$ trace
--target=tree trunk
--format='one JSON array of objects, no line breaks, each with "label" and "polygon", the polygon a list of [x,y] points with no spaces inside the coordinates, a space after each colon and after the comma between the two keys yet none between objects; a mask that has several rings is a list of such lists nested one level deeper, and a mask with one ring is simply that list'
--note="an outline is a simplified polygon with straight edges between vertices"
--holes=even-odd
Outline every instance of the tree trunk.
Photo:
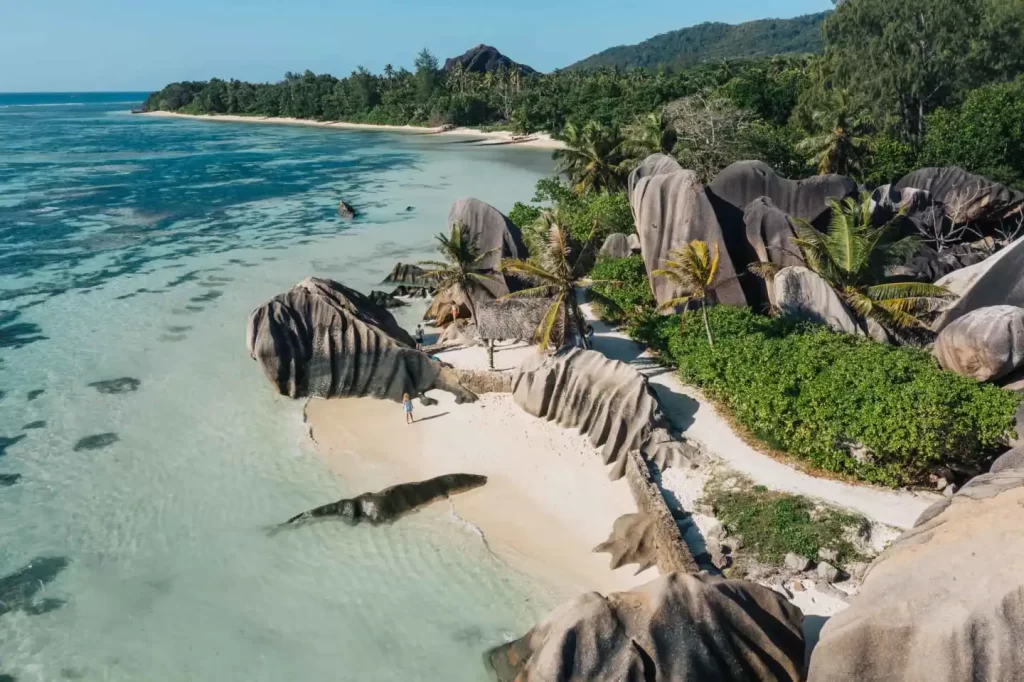
[{"label": "tree trunk", "polygon": [[487,349],[488,357],[489,369],[494,370],[494,343],[495,343],[493,339],[487,339]]},{"label": "tree trunk", "polygon": [[707,313],[706,303],[705,299],[701,299],[701,305],[703,320],[710,348],[713,347],[713,341],[711,332],[710,328],[709,319]]}]

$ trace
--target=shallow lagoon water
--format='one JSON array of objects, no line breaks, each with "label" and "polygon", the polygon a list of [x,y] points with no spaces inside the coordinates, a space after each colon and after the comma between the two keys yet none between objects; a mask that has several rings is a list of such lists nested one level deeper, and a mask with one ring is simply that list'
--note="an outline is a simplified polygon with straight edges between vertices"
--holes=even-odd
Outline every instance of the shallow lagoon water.
[{"label": "shallow lagoon water", "polygon": [[[552,170],[549,153],[513,148],[482,149],[440,138],[279,126],[154,119],[126,114],[132,94],[73,98],[0,96],[0,475],[13,482],[0,488],[0,577],[12,574],[36,558],[56,558],[25,600],[7,598],[0,619],[0,672],[21,680],[326,680],[483,680],[483,650],[524,631],[562,596],[558,588],[516,573],[490,554],[476,533],[440,504],[386,528],[365,528],[325,522],[269,536],[267,528],[307,508],[359,492],[326,470],[308,442],[299,403],[275,395],[245,350],[243,330],[250,309],[309,275],[332,277],[369,293],[395,262],[431,256],[433,235],[444,229],[448,206],[460,196],[476,196],[507,211],[515,200],[530,197],[536,180]],[[342,197],[365,213],[354,223],[340,222],[335,210]]]}]

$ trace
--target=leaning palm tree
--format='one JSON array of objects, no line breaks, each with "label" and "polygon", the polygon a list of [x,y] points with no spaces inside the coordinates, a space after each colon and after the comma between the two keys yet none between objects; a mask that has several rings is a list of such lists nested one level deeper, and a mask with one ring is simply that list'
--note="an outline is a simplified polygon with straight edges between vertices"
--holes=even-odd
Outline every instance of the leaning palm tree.
[{"label": "leaning palm tree", "polygon": [[567,146],[554,152],[553,157],[557,162],[557,171],[568,175],[574,190],[578,195],[592,191],[621,189],[624,185],[626,170],[621,158],[621,138],[617,129],[603,127],[592,120],[581,128],[569,122],[562,131],[561,137]]},{"label": "leaning palm tree", "polygon": [[439,292],[454,288],[463,295],[470,309],[472,318],[476,320],[476,311],[471,292],[473,284],[484,284],[494,282],[494,277],[479,271],[484,270],[483,263],[499,249],[495,249],[481,253],[477,243],[477,238],[463,224],[455,223],[451,229],[450,235],[439,234],[435,237],[438,242],[438,249],[443,259],[439,261],[421,261],[420,264],[430,268],[424,274],[436,287]]},{"label": "leaning palm tree", "polygon": [[795,242],[801,249],[808,267],[822,277],[860,318],[874,320],[886,329],[895,331],[925,327],[918,315],[931,309],[938,300],[950,298],[952,294],[947,289],[928,283],[886,281],[886,268],[903,263],[917,252],[920,243],[916,237],[892,238],[893,227],[903,217],[902,213],[881,227],[873,226],[870,195],[863,193],[859,200],[850,196],[842,202],[830,200],[832,215],[827,231],[820,232],[804,219],[794,219],[797,235]]},{"label": "leaning palm tree", "polygon": [[683,294],[660,305],[659,310],[670,310],[683,306],[685,316],[686,307],[693,301],[699,301],[709,346],[713,347],[714,343],[707,313],[707,301],[717,283],[720,254],[717,243],[711,249],[705,241],[694,240],[677,249],[670,250],[664,268],[655,270],[651,275],[664,277],[678,285]]},{"label": "leaning palm tree", "polygon": [[513,274],[531,284],[530,288],[512,293],[502,298],[535,297],[549,297],[551,301],[535,333],[535,339],[541,352],[553,345],[562,345],[570,334],[574,334],[586,349],[590,345],[583,315],[577,299],[577,289],[586,288],[596,283],[615,284],[612,280],[592,281],[583,275],[581,265],[593,243],[596,226],[586,244],[582,245],[579,255],[573,261],[569,233],[559,225],[559,218],[551,212],[545,212],[538,221],[546,230],[547,239],[542,248],[528,260],[516,259],[504,259],[501,265],[502,272]]},{"label": "leaning palm tree", "polygon": [[868,151],[868,140],[863,134],[862,127],[851,110],[845,97],[839,96],[833,108],[816,112],[811,116],[815,126],[820,132],[805,139],[797,145],[797,151],[808,155],[808,163],[815,166],[819,175],[835,173],[850,175],[860,171],[862,161]]},{"label": "leaning palm tree", "polygon": [[622,144],[622,150],[629,160],[630,165],[634,166],[650,155],[658,153],[671,155],[676,145],[677,139],[677,133],[671,120],[662,112],[653,112],[643,116],[638,116],[634,124],[625,129],[625,138]]}]

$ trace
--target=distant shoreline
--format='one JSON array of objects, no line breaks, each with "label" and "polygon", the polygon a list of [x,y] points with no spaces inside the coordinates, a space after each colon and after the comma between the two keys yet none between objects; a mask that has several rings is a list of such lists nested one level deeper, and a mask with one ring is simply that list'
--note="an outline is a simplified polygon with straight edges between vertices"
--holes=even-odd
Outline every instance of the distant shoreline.
[{"label": "distant shoreline", "polygon": [[533,133],[523,140],[515,140],[512,133],[505,131],[484,131],[476,128],[460,127],[446,130],[438,127],[425,127],[406,125],[387,125],[321,121],[308,119],[285,117],[246,116],[222,114],[188,114],[164,111],[154,111],[141,114],[147,116],[191,119],[224,122],[300,125],[347,130],[369,130],[387,132],[396,132],[476,138],[479,142],[478,146],[511,146],[555,150],[565,148],[564,143],[553,138],[547,133]]}]

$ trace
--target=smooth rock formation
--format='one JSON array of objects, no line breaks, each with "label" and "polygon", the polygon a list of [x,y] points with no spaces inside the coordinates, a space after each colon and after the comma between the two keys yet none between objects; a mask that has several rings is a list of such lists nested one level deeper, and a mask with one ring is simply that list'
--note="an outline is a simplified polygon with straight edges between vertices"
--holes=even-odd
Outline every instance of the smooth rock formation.
[{"label": "smooth rock formation", "polygon": [[965,680],[1008,682],[1024,679],[1024,544],[1021,540],[1021,528],[1024,523],[1024,470],[1014,469],[975,477],[949,500],[943,500],[924,512],[913,529],[905,533],[871,564],[858,594],[847,609],[833,616],[825,625],[810,661],[810,682],[862,682],[866,680],[924,680],[930,682],[959,682]]},{"label": "smooth rock formation", "polygon": [[606,597],[592,591],[560,606],[522,638],[489,651],[485,661],[498,682],[548,682],[559,680],[578,682],[702,682],[797,681],[803,679],[804,640],[801,631],[802,614],[779,593],[751,582],[674,573],[627,592],[613,593]]},{"label": "smooth rock formation", "polygon": [[975,310],[956,320],[944,328],[937,338],[932,352],[943,368],[980,381],[995,380],[1007,375],[1024,364],[1024,309],[1011,306],[993,306]]},{"label": "smooth rock formation", "polygon": [[[640,178],[630,197],[641,245],[641,250],[648,275],[657,269],[663,268],[671,250],[680,248],[694,240],[701,240],[718,249],[720,256],[718,283],[713,292],[717,302],[729,305],[747,306],[747,297],[737,277],[737,272],[714,211],[703,188],[693,171],[684,170],[670,173],[660,173]],[[661,304],[679,296],[683,293],[675,284],[663,277],[652,277],[653,288],[657,302]]]},{"label": "smooth rock formation", "polygon": [[641,245],[639,237],[636,233],[630,233],[627,238],[627,244],[630,250],[631,254],[639,254],[641,251]]},{"label": "smooth rock formation", "polygon": [[628,451],[638,450],[651,462],[662,468],[681,462],[692,462],[694,449],[671,436],[669,424],[646,377],[625,363],[609,359],[599,352],[570,348],[550,357],[538,355],[523,362],[514,380],[513,393],[515,402],[529,414],[556,422],[565,427],[577,428],[588,436],[593,445],[601,448],[604,463],[613,465],[610,477],[615,480],[625,475]]},{"label": "smooth rock formation", "polygon": [[[632,205],[633,203],[632,197],[637,185],[641,179],[657,175],[673,173],[684,170],[675,157],[658,153],[649,156],[629,174],[627,182],[627,191]],[[636,213],[634,208],[634,218]]]},{"label": "smooth rock formation", "polygon": [[520,70],[523,75],[527,75],[537,73],[534,69],[526,65],[517,63],[501,53],[495,47],[482,44],[472,48],[459,57],[445,59],[444,70],[448,73],[460,64],[465,71],[480,74],[492,73],[502,70]]},{"label": "smooth rock formation", "polygon": [[601,247],[598,253],[598,258],[613,258],[615,259],[628,257],[632,253],[626,234],[616,233],[608,236]]},{"label": "smooth rock formation", "polygon": [[933,331],[940,332],[954,321],[979,308],[1007,305],[1017,307],[1024,307],[1024,236],[992,256],[975,265],[957,271],[936,282],[960,297],[931,324]]},{"label": "smooth rock formation", "polygon": [[[661,488],[652,474],[650,466],[638,450],[630,450],[626,455],[625,477],[639,512],[649,520],[649,538],[653,553],[653,561],[662,575],[677,572],[696,573],[698,569],[696,562],[666,501]],[[700,456],[695,447],[689,455],[694,459]]]},{"label": "smooth rock formation", "polygon": [[331,280],[307,278],[285,293],[277,296],[250,314],[247,332],[247,346],[251,357],[259,362],[266,376],[278,392],[289,397],[348,397],[369,396],[399,402],[405,392],[415,396],[433,387],[453,393],[458,401],[472,401],[476,396],[459,385],[456,373],[413,348],[416,342],[399,326],[390,312],[372,302],[367,296]]},{"label": "smooth rock formation", "polygon": [[792,266],[781,269],[774,277],[774,296],[775,304],[781,313],[814,322],[827,325],[835,330],[851,334],[861,334],[862,332],[855,319],[832,288],[827,282],[814,272],[805,267]]},{"label": "smooth rock formation", "polygon": [[384,308],[389,309],[407,306],[407,303],[385,292],[377,290],[373,290],[369,295],[368,298],[377,305]]},{"label": "smooth rock formation", "polygon": [[925,245],[920,246],[917,255],[904,265],[892,266],[886,269],[886,275],[903,280],[910,280],[930,283],[935,282],[960,270],[983,262],[991,253],[980,250],[969,244],[961,244],[940,253]]},{"label": "smooth rock formation", "polygon": [[448,498],[453,495],[483,486],[488,481],[486,476],[467,474],[449,474],[418,482],[400,484],[372,493],[364,493],[354,498],[343,499],[333,503],[321,506],[290,518],[285,525],[326,517],[339,517],[351,526],[364,522],[377,525],[390,523],[435,501]]},{"label": "smooth rock formation", "polygon": [[962,222],[983,222],[998,221],[1024,203],[1024,194],[981,176],[970,173],[958,167],[934,167],[913,171],[896,182],[892,189],[900,191],[910,188],[927,191],[932,201],[942,204],[949,211],[955,207]]},{"label": "smooth rock formation", "polygon": [[[436,291],[430,305],[423,315],[423,319],[431,322],[437,326],[447,325],[455,320],[452,310],[453,305],[458,308],[458,319],[472,319],[472,310],[466,296],[462,292],[461,288],[455,287],[449,287]],[[480,298],[486,298],[490,294],[485,291],[480,291]]]},{"label": "smooth rock formation", "polygon": [[426,274],[427,270],[417,265],[398,262],[393,267],[388,276],[380,283],[385,284],[426,287],[431,287],[433,281]]},{"label": "smooth rock formation", "polygon": [[54,610],[64,605],[63,600],[53,598],[36,600],[36,595],[57,578],[57,576],[67,568],[70,562],[66,557],[37,557],[17,571],[0,578],[0,616],[15,611],[22,611],[29,615],[40,615]]},{"label": "smooth rock formation", "polygon": [[340,201],[337,211],[340,218],[347,220],[350,220],[356,217],[355,209],[349,204],[344,201]]},{"label": "smooth rock formation", "polygon": [[744,213],[744,218],[746,238],[757,255],[759,262],[776,264],[781,267],[792,266],[804,266],[805,262],[801,249],[794,241],[796,234],[794,223],[788,215],[774,206],[768,197],[759,197],[748,204]]},{"label": "smooth rock formation", "polygon": [[989,472],[994,474],[1015,469],[1020,469],[1024,470],[1024,448],[1018,446],[1004,453],[995,460],[991,466]]},{"label": "smooth rock formation", "polygon": [[460,224],[467,228],[481,254],[490,254],[480,261],[480,271],[496,272],[503,258],[525,258],[528,254],[519,228],[497,209],[484,202],[474,198],[463,198],[454,202],[448,214],[448,226]]}]

